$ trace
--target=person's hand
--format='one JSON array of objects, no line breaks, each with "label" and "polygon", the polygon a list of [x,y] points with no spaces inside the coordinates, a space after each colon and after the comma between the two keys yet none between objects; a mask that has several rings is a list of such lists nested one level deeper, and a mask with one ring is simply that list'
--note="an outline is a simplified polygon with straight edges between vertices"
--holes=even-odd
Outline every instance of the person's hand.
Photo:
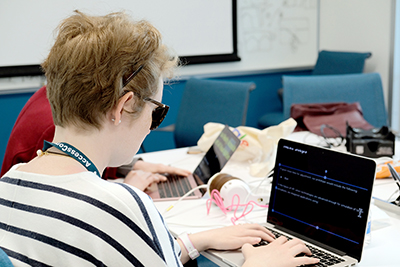
[{"label": "person's hand", "polygon": [[191,172],[186,170],[166,165],[162,164],[158,164],[147,162],[140,160],[134,164],[133,169],[134,170],[139,170],[147,172],[162,174],[164,173],[175,174],[183,176],[188,176],[192,173]]},{"label": "person's hand", "polygon": [[127,175],[124,180],[124,183],[126,183],[135,187],[143,191],[147,188],[153,183],[157,183],[168,180],[165,176],[156,173],[141,171],[143,170],[131,170]]},{"label": "person's hand", "polygon": [[298,239],[293,239],[289,241],[284,237],[281,236],[269,244],[264,246],[257,247],[253,247],[252,245],[247,243],[242,246],[242,252],[245,258],[245,262],[243,266],[244,267],[250,266],[253,267],[265,266],[270,267],[292,267],[305,265],[310,264],[317,264],[320,260],[306,256],[301,256],[297,257],[295,256],[304,253],[307,255],[311,255],[310,250],[306,247],[304,243]]},{"label": "person's hand", "polygon": [[234,225],[210,230],[201,232],[197,234],[192,234],[189,236],[192,242],[196,248],[200,251],[208,249],[227,250],[232,250],[240,248],[243,244],[248,243],[253,245],[258,243],[262,240],[267,240],[265,241],[271,242],[275,239],[274,235],[268,230],[264,227],[258,224],[242,224],[240,225]]}]

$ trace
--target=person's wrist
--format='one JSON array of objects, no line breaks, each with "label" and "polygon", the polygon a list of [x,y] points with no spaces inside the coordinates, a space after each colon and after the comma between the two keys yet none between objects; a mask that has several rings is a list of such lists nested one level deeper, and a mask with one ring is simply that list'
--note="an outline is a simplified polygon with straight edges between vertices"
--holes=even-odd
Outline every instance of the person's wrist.
[{"label": "person's wrist", "polygon": [[205,251],[205,250],[214,248],[213,244],[214,242],[213,240],[215,236],[212,234],[212,230],[208,230],[206,231],[202,231],[197,233],[189,234],[190,239],[196,248],[199,252]]},{"label": "person's wrist", "polygon": [[190,236],[186,233],[184,233],[178,236],[178,237],[181,241],[187,252],[190,258],[193,260],[200,256],[200,254],[189,237]]}]

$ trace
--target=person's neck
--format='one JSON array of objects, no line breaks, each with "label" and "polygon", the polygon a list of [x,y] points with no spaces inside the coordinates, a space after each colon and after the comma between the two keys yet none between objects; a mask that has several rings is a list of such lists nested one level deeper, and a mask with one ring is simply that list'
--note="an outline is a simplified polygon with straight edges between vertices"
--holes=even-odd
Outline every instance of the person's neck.
[{"label": "person's neck", "polygon": [[62,142],[67,143],[73,146],[82,152],[85,156],[91,160],[101,174],[107,166],[109,162],[109,149],[108,147],[109,143],[103,133],[104,132],[94,129],[88,130],[86,131],[80,130],[74,127],[69,127],[65,128],[56,126],[55,135],[52,143]]}]

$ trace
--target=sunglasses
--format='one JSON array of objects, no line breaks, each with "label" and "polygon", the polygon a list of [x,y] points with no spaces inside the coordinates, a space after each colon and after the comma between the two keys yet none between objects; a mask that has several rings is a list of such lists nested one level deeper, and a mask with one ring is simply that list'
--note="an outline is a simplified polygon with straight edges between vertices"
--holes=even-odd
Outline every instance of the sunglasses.
[{"label": "sunglasses", "polygon": [[[157,106],[152,112],[152,123],[149,130],[153,130],[157,129],[162,122],[166,116],[169,109],[169,106],[168,106],[157,101],[153,99],[147,97],[142,99],[145,101],[150,102],[156,105]],[[142,70],[143,66],[142,64],[138,69],[131,74],[123,83],[123,87],[124,87]]]},{"label": "sunglasses", "polygon": [[161,103],[153,99],[147,97],[142,100],[150,102],[156,105],[157,106],[152,112],[152,123],[150,129],[150,130],[154,130],[157,129],[162,122],[166,116],[169,109],[169,106]]}]

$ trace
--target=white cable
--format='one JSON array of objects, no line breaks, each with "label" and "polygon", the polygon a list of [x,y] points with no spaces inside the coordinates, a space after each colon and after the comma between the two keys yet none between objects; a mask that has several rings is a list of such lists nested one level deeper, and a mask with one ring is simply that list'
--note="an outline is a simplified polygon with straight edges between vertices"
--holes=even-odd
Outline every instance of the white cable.
[{"label": "white cable", "polygon": [[191,194],[196,190],[203,188],[207,188],[209,186],[207,185],[201,185],[199,186],[198,186],[194,188],[189,191],[178,200],[167,208],[164,212],[165,213],[172,209],[172,208],[185,198]]},{"label": "white cable", "polygon": [[394,195],[398,192],[400,191],[398,188],[396,191],[391,194],[387,201],[389,202],[393,201],[392,200],[393,195]]},{"label": "white cable", "polygon": [[[253,187],[250,192],[251,193],[248,193],[245,199],[245,202],[243,203],[247,203],[249,196],[253,194],[256,194],[259,190],[261,186],[265,181],[269,181],[268,178],[268,176],[267,176],[263,178],[256,187]],[[249,184],[254,183],[259,181],[253,181],[251,182],[246,182]],[[265,191],[267,191],[266,189]]]},{"label": "white cable", "polygon": [[[254,186],[251,190],[247,195],[245,199],[245,202],[243,203],[248,203],[248,199],[251,194],[257,193],[261,186],[265,181],[269,181],[268,178],[268,176],[267,176],[263,178],[255,188]],[[247,222],[249,222],[246,217],[248,215],[244,215],[242,218]],[[249,182],[248,184],[250,184]]]}]

